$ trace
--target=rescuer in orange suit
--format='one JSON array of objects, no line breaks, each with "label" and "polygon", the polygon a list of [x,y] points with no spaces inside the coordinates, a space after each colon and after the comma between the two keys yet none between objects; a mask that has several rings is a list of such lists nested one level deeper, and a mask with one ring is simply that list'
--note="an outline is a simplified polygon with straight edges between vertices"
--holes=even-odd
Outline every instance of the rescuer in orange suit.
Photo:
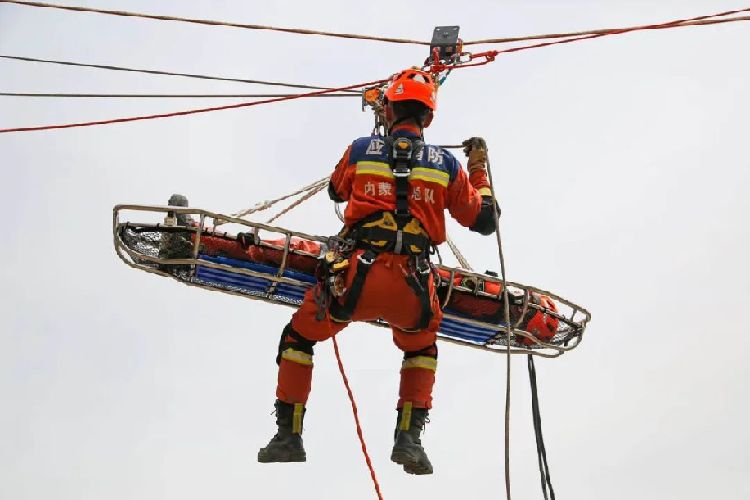
[{"label": "rescuer in orange suit", "polygon": [[314,344],[336,335],[352,321],[384,320],[391,325],[394,343],[404,354],[401,370],[397,422],[391,459],[412,474],[431,474],[432,466],[421,444],[420,435],[431,405],[437,360],[436,335],[442,316],[428,259],[430,249],[446,240],[444,210],[461,224],[486,236],[495,230],[495,209],[486,173],[486,146],[482,138],[472,138],[464,142],[468,158],[468,174],[450,152],[423,142],[423,130],[433,119],[437,89],[431,74],[410,68],[392,77],[385,91],[384,106],[388,136],[375,135],[357,139],[349,146],[333,172],[329,186],[329,195],[336,202],[346,202],[345,227],[340,237],[354,243],[351,252],[330,256],[325,279],[307,293],[302,304],[282,332],[277,359],[279,368],[275,407],[278,432],[258,454],[258,462],[302,462],[306,460],[301,434],[306,402],[311,389]]}]

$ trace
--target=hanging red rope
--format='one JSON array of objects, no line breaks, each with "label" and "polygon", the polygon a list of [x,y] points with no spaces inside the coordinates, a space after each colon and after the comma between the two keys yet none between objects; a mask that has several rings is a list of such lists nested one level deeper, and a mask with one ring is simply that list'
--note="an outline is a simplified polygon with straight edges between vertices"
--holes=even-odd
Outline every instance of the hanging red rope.
[{"label": "hanging red rope", "polygon": [[357,434],[360,441],[365,460],[371,475],[372,480],[374,484],[375,490],[379,500],[383,500],[379,485],[364,439],[358,415],[358,409],[347,377],[342,362],[336,336],[333,336],[332,339],[335,353],[339,369],[350,400],[355,421]]}]

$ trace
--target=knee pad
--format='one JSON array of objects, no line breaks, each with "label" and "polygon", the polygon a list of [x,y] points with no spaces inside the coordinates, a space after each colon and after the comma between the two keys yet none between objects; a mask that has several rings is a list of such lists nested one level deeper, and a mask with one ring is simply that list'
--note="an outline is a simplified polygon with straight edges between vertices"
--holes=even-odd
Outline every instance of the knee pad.
[{"label": "knee pad", "polygon": [[276,363],[279,364],[283,353],[289,349],[303,353],[307,355],[311,358],[314,353],[313,347],[317,342],[305,338],[293,329],[290,323],[285,326],[282,332],[278,348]]},{"label": "knee pad", "polygon": [[438,355],[438,350],[437,346],[434,342],[433,344],[422,349],[417,351],[410,351],[404,352],[404,360],[411,358],[422,356],[437,359]]}]

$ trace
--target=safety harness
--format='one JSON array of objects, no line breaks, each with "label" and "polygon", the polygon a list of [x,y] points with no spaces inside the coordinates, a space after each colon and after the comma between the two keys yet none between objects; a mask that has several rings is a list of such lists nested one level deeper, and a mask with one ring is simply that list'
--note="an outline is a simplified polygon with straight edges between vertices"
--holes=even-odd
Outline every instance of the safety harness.
[{"label": "safety harness", "polygon": [[[409,178],[417,156],[425,144],[420,140],[413,140],[403,137],[399,138],[387,137],[386,142],[389,153],[389,162],[395,181],[396,208],[393,212],[381,211],[364,218],[351,228],[345,228],[339,236],[354,241],[354,248],[365,250],[357,258],[357,269],[343,305],[336,299],[330,300],[329,311],[332,319],[341,322],[350,321],[362,291],[368,273],[378,254],[385,252],[413,256],[411,269],[405,275],[406,282],[419,298],[421,303],[421,311],[420,318],[414,327],[404,331],[421,331],[427,327],[433,315],[429,286],[429,279],[432,269],[429,262],[430,238],[417,218],[413,217],[409,210]],[[347,292],[340,285],[349,255],[329,257],[328,274],[328,292],[337,297]],[[337,283],[336,270],[339,274]]]}]

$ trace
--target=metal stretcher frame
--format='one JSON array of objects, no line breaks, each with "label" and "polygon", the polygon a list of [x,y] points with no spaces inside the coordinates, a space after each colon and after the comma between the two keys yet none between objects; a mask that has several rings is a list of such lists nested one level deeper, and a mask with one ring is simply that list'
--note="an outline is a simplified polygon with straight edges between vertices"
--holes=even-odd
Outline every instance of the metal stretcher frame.
[{"label": "metal stretcher frame", "polygon": [[[317,258],[317,255],[291,248],[292,237],[327,245],[329,238],[304,233],[196,208],[152,205],[120,204],[113,208],[113,235],[115,251],[122,261],[133,268],[171,278],[188,285],[262,301],[298,307],[301,294],[312,285],[312,277],[288,267],[290,254]],[[518,320],[511,328],[511,354],[529,354],[549,358],[555,358],[577,347],[591,316],[586,309],[548,291],[508,281],[509,290],[522,290],[522,310]],[[442,304],[444,316],[438,336],[440,340],[496,353],[505,353],[507,331],[504,323],[486,323],[446,309],[453,293],[462,292],[499,301],[502,293],[493,294],[474,288],[454,284],[454,277],[458,274],[468,281],[501,283],[500,278],[437,264],[437,268],[449,274],[446,294]],[[283,252],[279,266],[251,265],[244,261],[207,256],[200,253],[202,236],[218,236],[231,239],[233,236],[206,226],[207,219],[212,219],[215,225],[231,223],[245,226],[257,236],[258,245]],[[190,258],[163,258],[137,251],[123,240],[124,230],[164,233],[174,232],[194,233]],[[552,342],[544,342],[519,327],[529,308],[542,310],[558,319],[561,325]],[[158,214],[180,214],[199,218],[194,226],[171,225],[122,221],[121,216],[124,211]],[[547,295],[559,305],[565,305],[569,310],[566,316],[531,302],[532,293]],[[262,231],[284,236],[284,245],[276,245],[260,239],[258,234]],[[531,345],[518,343],[520,337],[531,340]],[[248,292],[254,287],[262,288],[267,287],[265,291]],[[372,321],[376,326],[388,326],[383,321]],[[179,268],[185,271],[179,274],[173,271]]]}]

